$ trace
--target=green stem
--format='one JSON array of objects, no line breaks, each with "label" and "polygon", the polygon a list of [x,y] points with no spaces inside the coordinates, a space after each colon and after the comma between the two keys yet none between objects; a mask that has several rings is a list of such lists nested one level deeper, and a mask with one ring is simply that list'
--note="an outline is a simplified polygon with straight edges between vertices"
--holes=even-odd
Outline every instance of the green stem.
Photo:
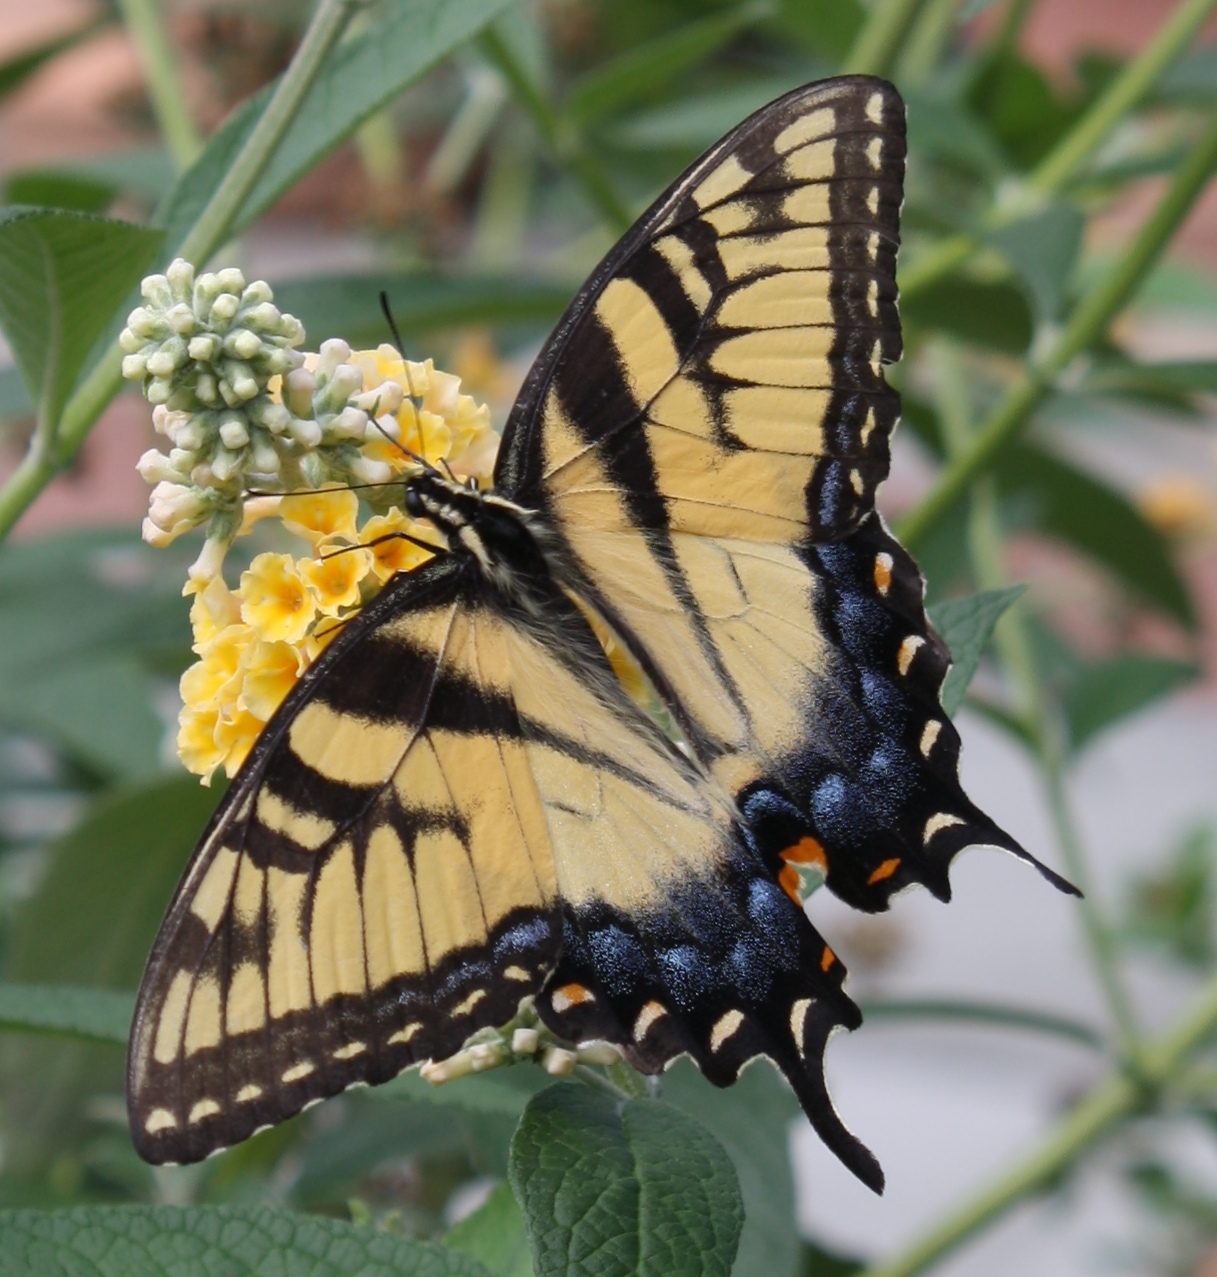
[{"label": "green stem", "polygon": [[181,89],[181,77],[165,26],[162,6],[155,0],[118,0],[118,6],[129,34],[136,45],[145,74],[150,101],[162,135],[179,172],[183,171],[191,165],[202,149],[202,139]]},{"label": "green stem", "polygon": [[896,80],[903,85],[911,85],[926,81],[940,63],[949,45],[961,0],[926,0],[924,5],[909,35],[896,67]]},{"label": "green stem", "polygon": [[843,64],[841,72],[882,76],[888,74],[906,35],[924,0],[877,0]]},{"label": "green stem", "polygon": [[[1023,218],[1057,194],[1124,116],[1135,107],[1171,63],[1187,48],[1205,20],[1217,6],[1217,0],[1183,0],[1147,47],[1129,63],[1076,124],[1028,176],[1015,193],[996,204],[982,220],[982,230],[991,231]],[[907,298],[959,267],[982,245],[981,237],[962,234],[945,238],[901,272],[901,294]],[[1011,15],[1021,21],[1021,11],[1012,7]]]},{"label": "green stem", "polygon": [[1192,1055],[1217,1032],[1217,980],[1210,983],[1188,1013],[1170,1031],[1148,1045],[1143,1055],[1144,1084],[1140,1085],[1124,1073],[1116,1074],[1094,1089],[1037,1148],[895,1258],[868,1269],[861,1277],[916,1277],[1031,1194],[1049,1184],[1101,1138],[1151,1100],[1154,1092],[1170,1083]]},{"label": "green stem", "polygon": [[1110,323],[1144,280],[1204,188],[1217,162],[1217,113],[1213,114],[1198,141],[1180,166],[1161,201],[1139,231],[1132,245],[1108,275],[1082,299],[1054,344],[1036,365],[1030,365],[981,426],[971,435],[963,449],[950,460],[928,496],[901,524],[898,533],[906,543],[915,543],[937,525],[980,473],[990,466],[1004,447],[1022,430],[1059,375],[1073,359],[1101,337]]},{"label": "green stem", "polygon": [[885,1019],[937,1019],[1027,1029],[1073,1040],[1098,1051],[1106,1049],[1103,1035],[1089,1026],[1066,1017],[1026,1009],[966,1001],[942,1000],[862,1000],[858,1004],[864,1016]]},{"label": "green stem", "polygon": [[[340,37],[359,0],[320,0],[293,60],[283,74],[271,98],[235,160],[174,254],[201,267],[226,239],[232,225],[253,188],[273,156],[300,105]],[[0,539],[5,537],[19,516],[58,471],[68,464],[103,410],[123,386],[121,371],[122,351],[115,341],[68,400],[53,437],[42,441],[36,436],[28,454],[0,493]]]},{"label": "green stem", "polygon": [[[1014,608],[1000,618],[994,638],[1004,668],[1011,677],[1017,696],[1017,716],[1035,749],[1045,787],[1050,814],[1068,875],[1083,893],[1078,908],[1091,960],[1117,1031],[1122,1058],[1133,1072],[1141,1071],[1142,1040],[1131,1000],[1124,983],[1112,934],[1098,906],[1095,889],[1065,789],[1063,740],[1043,684],[1023,612]],[[978,586],[988,591],[1009,586],[996,488],[991,476],[984,476],[972,488],[968,533],[969,552]],[[954,344],[942,340],[933,347],[936,400],[948,457],[956,456],[966,447],[972,431],[972,405],[966,369]]]},{"label": "green stem", "polygon": [[486,54],[508,82],[519,103],[532,121],[546,148],[555,160],[576,182],[607,225],[617,234],[622,234],[632,225],[633,217],[584,146],[581,135],[573,125],[561,120],[546,96],[534,82],[501,35],[491,26],[482,33],[481,41]]}]

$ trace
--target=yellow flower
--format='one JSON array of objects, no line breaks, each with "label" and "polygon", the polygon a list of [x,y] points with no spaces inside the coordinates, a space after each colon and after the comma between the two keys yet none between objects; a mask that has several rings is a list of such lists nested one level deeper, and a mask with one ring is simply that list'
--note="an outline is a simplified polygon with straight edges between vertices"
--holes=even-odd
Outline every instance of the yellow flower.
[{"label": "yellow flower", "polygon": [[245,650],[242,660],[244,679],[241,698],[246,709],[263,723],[267,722],[292,689],[309,662],[303,653],[294,646],[285,642],[266,642],[258,639]]},{"label": "yellow flower", "polygon": [[358,497],[351,489],[330,489],[320,492],[294,494],[283,497],[280,503],[280,516],[288,530],[306,539],[314,545],[337,538],[356,540],[356,522],[358,511]]},{"label": "yellow flower", "polygon": [[302,657],[305,668],[314,663],[325,649],[343,630],[345,622],[324,617],[314,631],[305,637],[302,648]]},{"label": "yellow flower", "polygon": [[215,726],[214,737],[216,745],[222,753],[225,772],[230,778],[234,777],[248,756],[265,723],[246,709],[236,705],[229,713],[220,712]]},{"label": "yellow flower", "polygon": [[372,568],[373,554],[365,549],[351,549],[332,552],[319,559],[301,559],[297,566],[300,576],[312,592],[318,613],[335,618],[342,610],[356,606],[361,602],[360,583]]},{"label": "yellow flower", "polygon": [[224,762],[225,752],[216,742],[216,728],[220,714],[217,708],[197,709],[185,704],[179,714],[179,729],[177,737],[177,751],[185,767],[191,772],[201,776],[203,784],[208,785],[216,769]]},{"label": "yellow flower", "polygon": [[195,593],[191,606],[190,615],[194,640],[193,650],[201,654],[223,629],[240,621],[240,601],[227,586],[222,577],[212,578],[202,589]]},{"label": "yellow flower", "polygon": [[271,642],[282,641],[296,644],[304,637],[317,612],[313,596],[300,576],[292,557],[286,554],[262,553],[255,558],[241,579],[241,615],[261,639]]},{"label": "yellow flower", "polygon": [[1143,516],[1160,532],[1167,536],[1186,537],[1200,537],[1212,533],[1217,526],[1217,507],[1211,487],[1187,475],[1172,474],[1164,475],[1153,481],[1138,495],[1137,503]]},{"label": "yellow flower", "polygon": [[409,571],[419,566],[433,555],[429,552],[395,533],[407,532],[427,538],[426,533],[396,507],[391,507],[387,515],[371,517],[360,531],[360,540],[363,545],[368,546],[373,559],[371,570],[382,586],[397,572]]},{"label": "yellow flower", "polygon": [[191,709],[219,707],[236,700],[240,692],[242,654],[252,638],[252,632],[248,626],[239,623],[226,627],[212,638],[201,651],[202,659],[190,666],[181,676],[179,690],[184,704]]}]

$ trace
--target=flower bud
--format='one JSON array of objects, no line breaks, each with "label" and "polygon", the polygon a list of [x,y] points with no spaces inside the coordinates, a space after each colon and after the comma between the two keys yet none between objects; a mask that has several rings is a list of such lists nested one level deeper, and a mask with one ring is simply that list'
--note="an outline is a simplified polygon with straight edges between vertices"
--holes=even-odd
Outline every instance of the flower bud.
[{"label": "flower bud", "polygon": [[224,343],[224,347],[227,352],[237,356],[243,360],[252,360],[262,349],[262,340],[258,335],[247,328],[231,330]]},{"label": "flower bud", "polygon": [[246,446],[249,442],[249,436],[246,424],[243,420],[237,417],[230,417],[222,423],[219,429],[219,435],[224,445],[229,449],[238,450]]},{"label": "flower bud", "polygon": [[141,381],[147,372],[147,359],[141,354],[128,354],[123,357],[121,368],[124,379],[135,381]]},{"label": "flower bud", "polygon": [[222,292],[214,301],[211,308],[212,319],[223,322],[232,321],[239,309],[239,299],[228,292]]},{"label": "flower bud", "polygon": [[205,363],[213,361],[221,351],[221,343],[218,337],[210,333],[193,336],[187,345],[187,352],[190,359],[200,363]]}]

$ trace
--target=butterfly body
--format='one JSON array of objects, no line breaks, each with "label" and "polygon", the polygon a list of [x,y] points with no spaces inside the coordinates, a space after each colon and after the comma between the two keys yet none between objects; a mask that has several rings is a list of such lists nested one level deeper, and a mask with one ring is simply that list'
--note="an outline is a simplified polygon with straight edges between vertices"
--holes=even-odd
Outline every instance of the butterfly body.
[{"label": "butterfly body", "polygon": [[569,1040],[608,1039],[648,1073],[687,1053],[720,1086],[762,1054],[781,1068],[821,1137],[865,1183],[881,1188],[879,1164],[836,1116],[823,1077],[823,1051],[833,1030],[861,1022],[843,987],[844,967],[801,910],[799,882],[810,874],[858,909],[878,910],[913,882],[949,899],[948,865],[962,847],[988,842],[1038,864],[966,798],[957,780],[959,740],[938,699],[950,657],[925,620],[919,571],[872,509],[899,406],[881,371],[901,350],[894,277],[904,145],[903,103],[884,81],[848,76],[794,91],[745,121],[659,198],[581,290],[536,362],[506,426],[492,492],[482,493],[428,471],[409,480],[406,509],[434,524],[442,553],[390,583],[339,635],[276,712],[204,835],[162,926],[140,993],[128,1070],[133,1139],[149,1161],[196,1160],[325,1096],[455,1052],[479,1028],[507,1023],[527,997],[552,1031]]}]

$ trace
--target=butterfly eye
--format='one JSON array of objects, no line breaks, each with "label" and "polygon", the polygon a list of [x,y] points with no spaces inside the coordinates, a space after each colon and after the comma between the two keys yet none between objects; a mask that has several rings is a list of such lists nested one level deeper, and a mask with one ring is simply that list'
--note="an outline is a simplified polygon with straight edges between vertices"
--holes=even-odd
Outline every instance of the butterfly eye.
[{"label": "butterfly eye", "polygon": [[405,493],[404,502],[407,513],[414,518],[422,517],[425,513],[421,497],[415,489],[407,488]]}]

